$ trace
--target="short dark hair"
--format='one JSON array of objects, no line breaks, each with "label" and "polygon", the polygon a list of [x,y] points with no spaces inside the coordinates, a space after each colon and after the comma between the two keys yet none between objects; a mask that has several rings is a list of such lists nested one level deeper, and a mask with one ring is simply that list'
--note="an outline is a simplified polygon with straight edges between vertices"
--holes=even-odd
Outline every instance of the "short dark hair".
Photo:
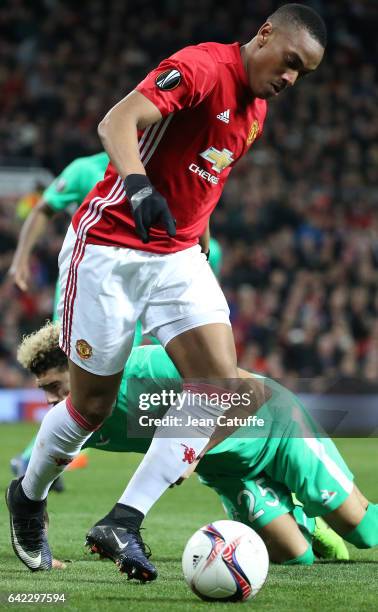
[{"label": "short dark hair", "polygon": [[273,25],[294,25],[294,26],[307,29],[311,36],[325,49],[327,42],[327,31],[325,23],[321,16],[314,10],[308,6],[296,3],[291,3],[280,6],[266,21],[271,21]]}]

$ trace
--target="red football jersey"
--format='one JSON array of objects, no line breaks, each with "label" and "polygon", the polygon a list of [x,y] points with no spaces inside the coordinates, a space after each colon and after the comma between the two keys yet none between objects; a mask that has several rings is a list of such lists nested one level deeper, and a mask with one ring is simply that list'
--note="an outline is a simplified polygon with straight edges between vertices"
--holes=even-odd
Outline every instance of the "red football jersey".
[{"label": "red football jersey", "polygon": [[103,181],[99,182],[89,194],[73,218],[73,225],[79,238],[90,243],[125,247],[160,253],[176,252],[195,245],[206,227],[209,218],[220,197],[225,182],[233,166],[262,132],[267,109],[266,101],[252,97],[238,43],[227,45],[215,43],[205,43],[197,46],[187,47],[165,60],[135,88],[150,100],[161,112],[163,119],[139,133],[140,156],[151,183],[166,199],[177,224],[176,238],[170,238],[162,228],[150,228],[150,243],[144,245],[136,233],[130,206],[125,196],[122,181],[113,165],[109,164]]}]

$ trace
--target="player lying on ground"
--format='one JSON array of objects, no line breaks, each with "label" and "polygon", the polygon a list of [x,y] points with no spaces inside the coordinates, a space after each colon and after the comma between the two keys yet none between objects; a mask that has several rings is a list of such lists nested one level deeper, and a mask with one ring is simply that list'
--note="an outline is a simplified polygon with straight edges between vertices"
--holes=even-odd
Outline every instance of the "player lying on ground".
[{"label": "player lying on ground", "polygon": [[[237,438],[233,435],[207,453],[196,467],[200,480],[219,494],[229,518],[244,522],[258,531],[267,545],[271,560],[278,563],[311,564],[315,554],[327,558],[348,559],[347,551],[341,540],[330,529],[326,529],[314,518],[321,516],[350,542],[362,548],[377,545],[378,514],[376,505],[369,504],[352,482],[353,477],[331,440],[316,437],[312,424],[299,400],[291,392],[270,380],[274,392],[273,397],[258,412],[259,417],[265,419],[271,434],[278,437],[256,437],[256,431],[242,429],[243,437]],[[138,413],[139,398],[137,390],[130,381],[150,379],[149,392],[161,394],[168,380],[181,380],[174,365],[162,347],[147,346],[133,349],[127,363],[113,413],[86,442],[87,447],[116,452],[146,452],[152,439],[127,436],[127,415]],[[19,362],[36,376],[37,384],[45,391],[48,403],[55,404],[69,393],[68,362],[58,345],[59,325],[46,324],[43,328],[25,339],[18,350]],[[88,543],[94,550],[108,555],[116,562],[121,552],[111,531],[115,532],[122,543],[122,521],[112,520],[110,525],[102,520],[88,533]],[[303,506],[294,504],[290,490],[294,491]],[[138,414],[153,416],[159,408],[151,406],[148,412]],[[282,413],[287,413],[286,419],[282,422]],[[306,439],[302,438],[304,433],[312,435]]]},{"label": "player lying on ground", "polygon": [[[75,214],[60,253],[59,268],[62,297],[58,309],[62,322],[61,346],[69,358],[71,395],[45,416],[22,484],[11,484],[8,496],[13,528],[24,553],[41,559],[40,567],[50,568],[51,553],[42,525],[31,542],[28,527],[32,518],[42,517],[45,501],[52,483],[111,412],[131,349],[136,321],[140,318],[145,333],[152,333],[161,342],[184,379],[222,380],[218,393],[246,384],[238,379],[236,353],[226,300],[198,245],[232,168],[262,133],[267,110],[267,99],[276,95],[319,66],[326,46],[326,27],[317,13],[304,5],[288,4],[275,11],[246,45],[207,43],[183,49],[164,61],[141,82],[135,90],[114,106],[99,125],[100,139],[111,160],[103,181],[98,183]],[[123,508],[124,533],[129,551],[118,560],[129,577],[153,581],[158,573],[145,554],[139,530],[145,515],[173,481],[183,475],[182,440],[162,437],[158,427],[151,445],[119,501]],[[199,456],[214,433],[215,426],[201,423],[187,428],[185,443]],[[265,401],[259,381],[250,379],[246,388],[255,387],[253,412]],[[181,410],[190,417],[194,408],[187,402]],[[199,402],[196,411],[205,415],[209,407]],[[221,401],[213,410],[222,415]],[[113,513],[118,516],[120,508],[116,505]]]}]

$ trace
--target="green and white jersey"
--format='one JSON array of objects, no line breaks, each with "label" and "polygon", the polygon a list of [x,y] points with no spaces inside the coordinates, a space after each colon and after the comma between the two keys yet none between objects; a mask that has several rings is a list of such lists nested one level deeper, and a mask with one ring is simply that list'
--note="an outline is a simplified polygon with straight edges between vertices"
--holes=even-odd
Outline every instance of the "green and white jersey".
[{"label": "green and white jersey", "polygon": [[46,189],[43,194],[44,201],[56,212],[67,210],[72,213],[80,206],[87,194],[95,185],[99,181],[103,179],[109,160],[109,158],[105,151],[94,155],[78,158],[71,162],[51,184]]}]

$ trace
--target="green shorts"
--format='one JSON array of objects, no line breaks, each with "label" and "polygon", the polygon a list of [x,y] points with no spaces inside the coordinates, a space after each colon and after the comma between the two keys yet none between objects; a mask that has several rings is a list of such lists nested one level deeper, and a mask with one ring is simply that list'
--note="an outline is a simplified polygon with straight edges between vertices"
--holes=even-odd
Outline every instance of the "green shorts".
[{"label": "green shorts", "polygon": [[[353,476],[343,460],[332,440],[325,438],[271,438],[261,453],[256,452],[263,440],[242,440],[237,446],[235,456],[230,452],[223,454],[206,455],[197,468],[201,482],[214,489],[220,496],[228,516],[260,529],[279,516],[293,511],[295,507],[291,495],[292,491],[303,505],[303,510],[308,517],[322,516],[336,509],[346,500],[353,488]],[[255,463],[248,461],[254,457]]]},{"label": "green shorts", "polygon": [[262,475],[255,479],[239,479],[235,477],[218,479],[210,481],[200,477],[201,482],[209,486],[218,493],[227,516],[232,520],[239,521],[252,527],[258,531],[273,520],[278,517],[294,510],[294,505],[291,494],[286,486],[274,481],[266,475]]}]

